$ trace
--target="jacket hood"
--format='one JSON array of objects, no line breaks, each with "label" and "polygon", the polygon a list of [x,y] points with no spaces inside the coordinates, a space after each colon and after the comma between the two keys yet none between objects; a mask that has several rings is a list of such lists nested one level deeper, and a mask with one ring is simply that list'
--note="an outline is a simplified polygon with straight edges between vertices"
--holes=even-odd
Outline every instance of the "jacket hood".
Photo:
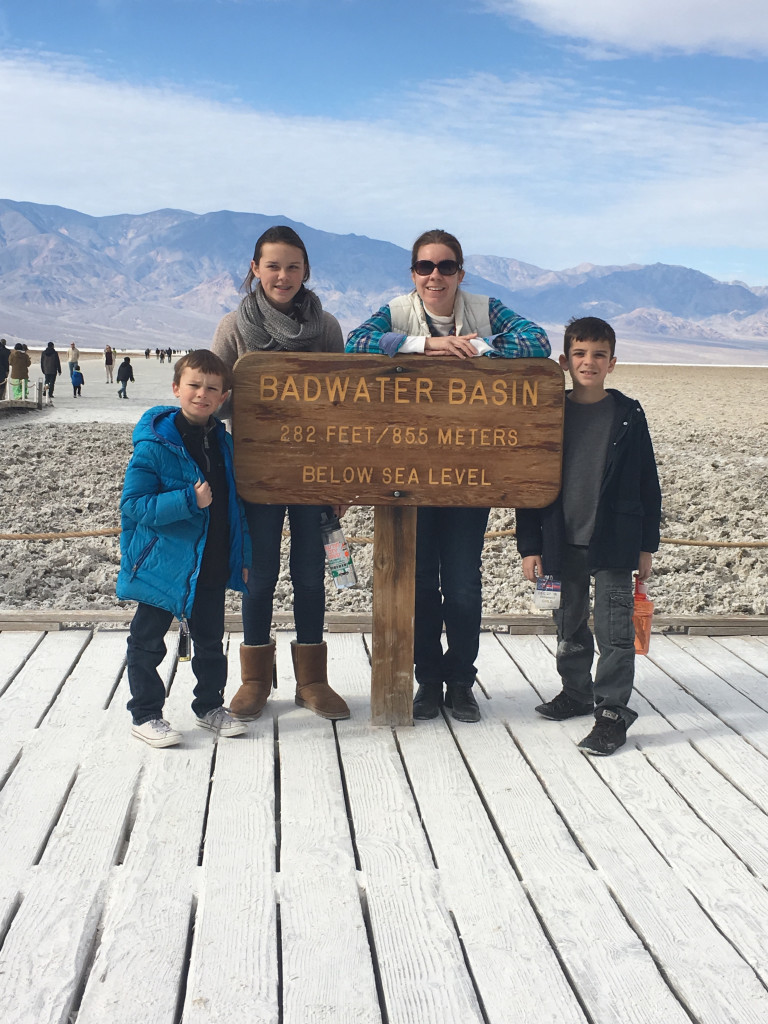
[{"label": "jacket hood", "polygon": [[179,410],[177,406],[156,406],[147,410],[141,417],[133,431],[132,438],[134,446],[141,441],[149,441],[169,443],[178,447],[183,446],[183,440],[174,422],[175,417]]}]

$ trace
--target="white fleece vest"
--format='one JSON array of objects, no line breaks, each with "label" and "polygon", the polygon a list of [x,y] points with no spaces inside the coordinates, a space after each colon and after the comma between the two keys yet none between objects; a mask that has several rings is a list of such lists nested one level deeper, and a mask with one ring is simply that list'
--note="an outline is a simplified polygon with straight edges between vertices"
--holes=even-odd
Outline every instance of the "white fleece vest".
[{"label": "white fleece vest", "polygon": [[[476,332],[480,338],[487,338],[493,334],[489,318],[489,297],[465,293],[460,288],[456,294],[454,309],[456,332],[457,336]],[[404,333],[409,336],[432,336],[432,330],[427,320],[423,304],[415,290],[410,293],[397,297],[389,302],[393,332]]]}]

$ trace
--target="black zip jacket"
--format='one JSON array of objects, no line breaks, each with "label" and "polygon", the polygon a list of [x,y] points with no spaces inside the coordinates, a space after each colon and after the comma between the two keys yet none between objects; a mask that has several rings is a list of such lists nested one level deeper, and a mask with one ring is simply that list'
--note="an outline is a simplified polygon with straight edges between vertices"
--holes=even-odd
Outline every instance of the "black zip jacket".
[{"label": "black zip jacket", "polygon": [[[609,389],[615,400],[615,412],[598,503],[594,530],[588,548],[589,571],[607,568],[637,569],[640,551],[654,552],[658,550],[660,538],[661,494],[652,443],[645,415],[639,403],[616,390]],[[560,577],[565,540],[565,527],[561,496],[544,509],[516,509],[517,548],[521,556],[541,555],[544,574]]]}]

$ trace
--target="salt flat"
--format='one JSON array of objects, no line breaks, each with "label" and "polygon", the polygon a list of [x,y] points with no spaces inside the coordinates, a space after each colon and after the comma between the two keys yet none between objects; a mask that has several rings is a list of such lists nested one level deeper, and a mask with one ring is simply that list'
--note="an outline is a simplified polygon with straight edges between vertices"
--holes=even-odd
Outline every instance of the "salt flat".
[{"label": "salt flat", "polygon": [[[369,638],[354,633],[328,635],[331,680],[353,709],[350,721],[330,723],[294,706],[287,633],[278,634],[278,685],[264,715],[243,737],[220,741],[192,725],[190,667],[170,652],[161,670],[170,688],[165,713],[184,734],[183,746],[154,751],[130,737],[122,630],[65,630],[54,633],[0,632],[0,1019],[16,1024],[146,1024],[370,1022],[386,1024],[617,1024],[756,1024],[768,1019],[768,639],[654,636],[649,659],[638,658],[637,719],[625,747],[608,759],[588,759],[575,748],[590,719],[555,724],[537,717],[532,707],[558,690],[550,637],[482,634],[478,670],[482,722],[470,726],[445,718],[393,730],[369,726]],[[237,633],[229,637],[231,694],[238,684]]]}]

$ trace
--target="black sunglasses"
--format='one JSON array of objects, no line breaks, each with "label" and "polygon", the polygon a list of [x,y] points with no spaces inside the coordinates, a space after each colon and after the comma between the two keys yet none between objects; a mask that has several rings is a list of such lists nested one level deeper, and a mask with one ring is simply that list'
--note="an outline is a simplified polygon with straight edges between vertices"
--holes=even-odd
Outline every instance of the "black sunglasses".
[{"label": "black sunglasses", "polygon": [[411,270],[419,276],[429,276],[436,268],[442,276],[454,276],[460,269],[459,264],[454,260],[443,260],[437,263],[427,260],[418,260],[412,266]]}]

